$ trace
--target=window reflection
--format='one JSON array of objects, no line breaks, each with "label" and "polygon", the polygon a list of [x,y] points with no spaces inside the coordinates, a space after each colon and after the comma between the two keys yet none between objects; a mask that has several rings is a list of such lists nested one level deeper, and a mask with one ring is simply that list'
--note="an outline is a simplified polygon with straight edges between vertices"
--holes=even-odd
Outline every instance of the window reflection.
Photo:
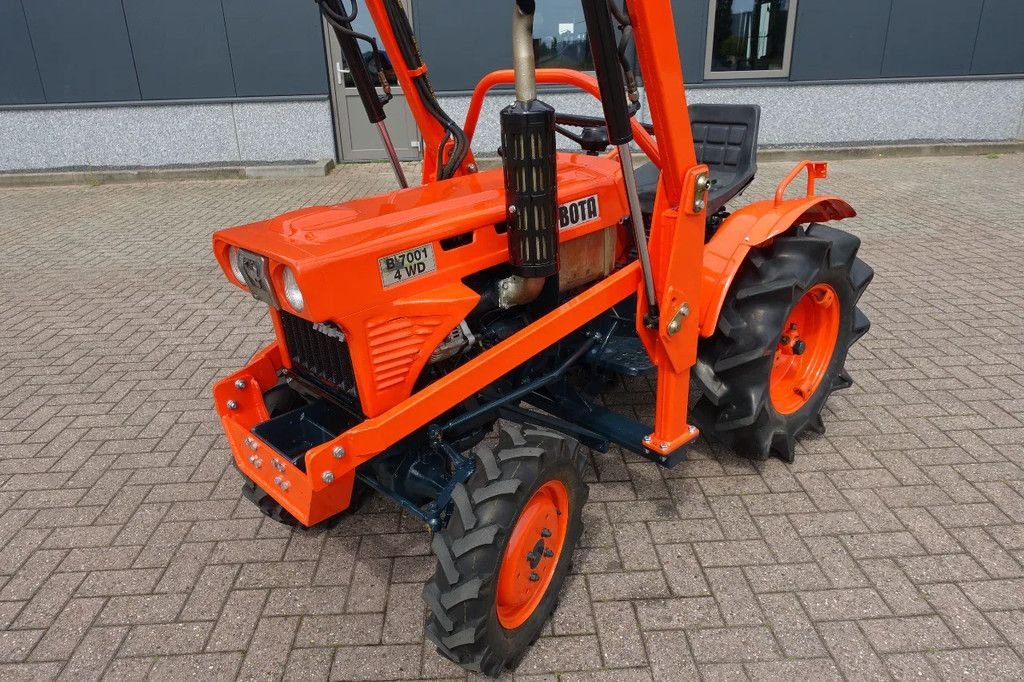
[{"label": "window reflection", "polygon": [[713,0],[713,29],[712,48],[710,52],[710,72],[782,71],[785,67],[788,22],[792,4],[790,0]]},{"label": "window reflection", "polygon": [[[352,27],[354,31],[376,38],[381,58],[380,62],[388,82],[392,85],[397,85],[397,79],[393,65],[382,44],[371,16],[364,3],[360,3],[359,10]],[[373,83],[378,83],[378,66],[370,46],[367,42],[361,40],[357,43],[362,53],[362,57],[369,70]],[[347,87],[354,87],[354,82],[350,73],[345,73],[345,83]]]},{"label": "window reflection", "polygon": [[534,24],[534,43],[537,68],[567,68],[585,71],[592,71],[594,67],[587,39],[587,32],[582,10],[579,0],[546,0],[537,3]]}]

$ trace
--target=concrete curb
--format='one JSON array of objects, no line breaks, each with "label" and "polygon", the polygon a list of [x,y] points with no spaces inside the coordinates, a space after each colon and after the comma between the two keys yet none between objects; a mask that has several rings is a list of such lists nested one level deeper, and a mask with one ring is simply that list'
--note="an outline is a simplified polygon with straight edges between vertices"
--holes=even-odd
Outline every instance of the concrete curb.
[{"label": "concrete curb", "polygon": [[251,166],[227,166],[168,168],[66,171],[0,173],[0,187],[30,187],[64,185],[93,185],[125,183],[182,181],[187,180],[266,179],[308,177],[324,177],[334,169],[336,164],[331,158],[309,163]]},{"label": "concrete curb", "polygon": [[[966,143],[925,143],[896,145],[786,148],[761,147],[758,151],[757,162],[796,162],[808,159],[828,161],[865,159],[956,156],[976,156],[994,154],[1024,153],[1024,140]],[[478,165],[481,171],[500,167],[500,157],[477,157]],[[640,162],[646,160],[646,155],[635,152],[634,157]]]},{"label": "concrete curb", "polygon": [[[327,176],[336,166],[334,160],[326,159],[317,162],[309,163],[251,166],[232,166],[106,170],[56,171],[0,173],[0,188],[66,185],[181,181],[186,180],[273,179]],[[998,142],[938,143],[840,147],[776,148],[759,148],[758,161],[763,162],[799,161],[805,159],[836,160],[987,155],[992,154],[1024,153],[1024,139]],[[481,169],[499,167],[501,161],[496,157],[481,157],[478,163]]]},{"label": "concrete curb", "polygon": [[1024,153],[1024,139],[998,142],[956,143],[928,143],[893,145],[837,147],[783,148],[761,148],[758,152],[758,162],[787,161],[800,161],[806,159],[835,160],[850,159],[906,158],[921,157],[972,156],[995,154]]}]

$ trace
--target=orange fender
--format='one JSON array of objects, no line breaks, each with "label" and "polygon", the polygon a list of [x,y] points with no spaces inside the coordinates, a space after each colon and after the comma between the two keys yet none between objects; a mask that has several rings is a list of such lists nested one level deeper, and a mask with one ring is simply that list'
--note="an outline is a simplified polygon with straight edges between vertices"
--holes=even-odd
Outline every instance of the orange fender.
[{"label": "orange fender", "polygon": [[713,334],[726,296],[738,270],[751,248],[762,245],[796,225],[817,222],[826,222],[854,217],[857,212],[845,201],[835,196],[808,196],[784,201],[768,200],[752,204],[736,211],[720,227],[714,236],[704,247],[701,287],[700,335],[707,338]]}]

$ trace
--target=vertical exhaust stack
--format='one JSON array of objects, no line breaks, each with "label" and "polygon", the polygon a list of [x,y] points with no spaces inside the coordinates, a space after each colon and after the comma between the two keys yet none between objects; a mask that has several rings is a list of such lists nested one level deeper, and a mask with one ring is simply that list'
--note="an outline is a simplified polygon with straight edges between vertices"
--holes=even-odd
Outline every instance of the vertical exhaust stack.
[{"label": "vertical exhaust stack", "polygon": [[513,64],[515,75],[516,102],[502,110],[500,118],[507,211],[509,253],[513,274],[525,279],[549,277],[558,273],[558,241],[555,127],[554,109],[536,98],[536,77],[533,47],[534,0],[516,0],[513,15]]}]

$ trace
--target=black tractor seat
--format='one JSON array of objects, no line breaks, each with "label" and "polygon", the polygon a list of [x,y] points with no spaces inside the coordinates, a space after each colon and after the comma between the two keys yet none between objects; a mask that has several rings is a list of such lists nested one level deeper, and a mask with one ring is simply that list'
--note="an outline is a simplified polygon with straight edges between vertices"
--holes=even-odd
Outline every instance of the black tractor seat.
[{"label": "black tractor seat", "polygon": [[[707,165],[710,170],[712,186],[708,196],[708,215],[714,215],[749,185],[755,177],[757,168],[756,159],[760,109],[758,105],[710,104],[692,104],[689,108],[697,161]],[[653,163],[648,162],[636,170],[636,175],[642,212],[648,217],[652,214],[660,171]]]}]

